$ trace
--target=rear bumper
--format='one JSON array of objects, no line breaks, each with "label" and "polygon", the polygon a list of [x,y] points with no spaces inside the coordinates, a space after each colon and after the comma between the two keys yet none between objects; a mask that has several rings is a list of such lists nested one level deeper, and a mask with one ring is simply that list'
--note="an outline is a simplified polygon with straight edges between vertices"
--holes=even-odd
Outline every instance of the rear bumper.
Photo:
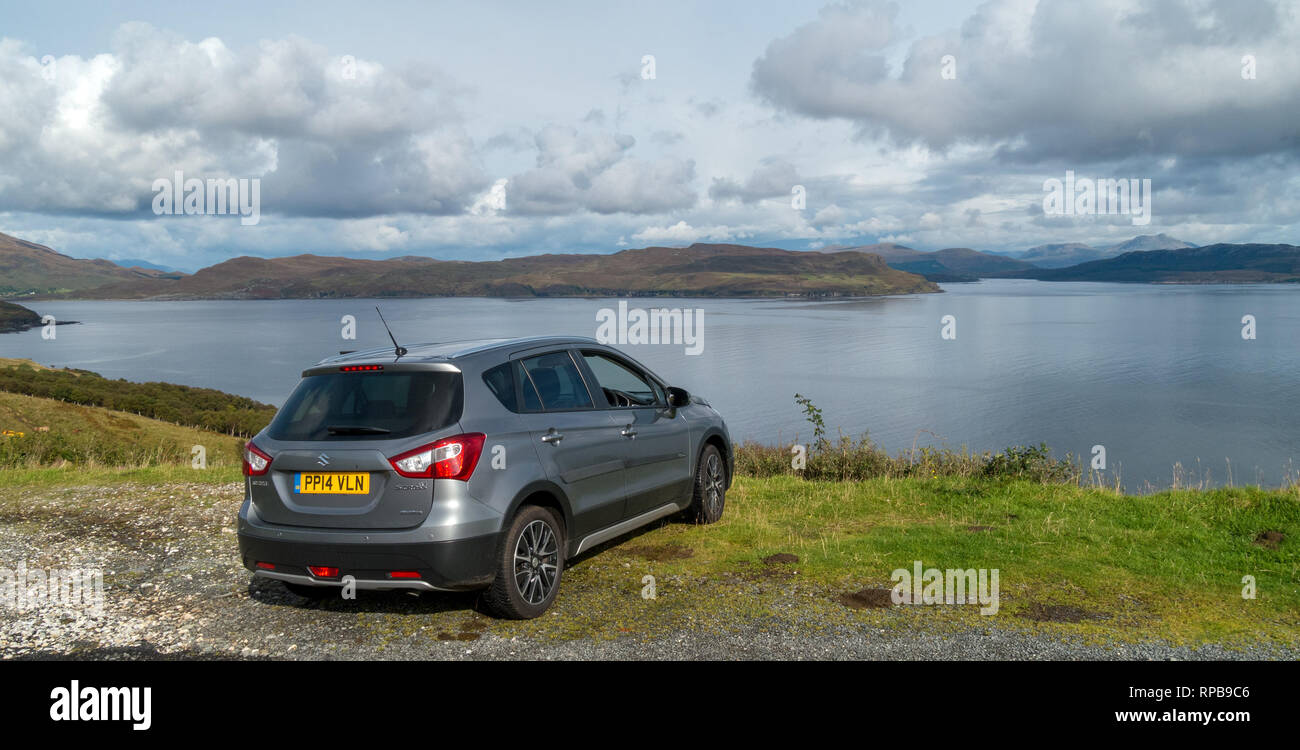
[{"label": "rear bumper", "polygon": [[[322,530],[269,525],[259,519],[246,502],[240,512],[237,536],[243,565],[258,576],[308,585],[342,587],[346,576],[350,576],[358,589],[408,589],[438,591],[472,590],[492,583],[499,534],[492,533],[433,541],[418,540],[413,532]],[[338,567],[339,576],[329,579],[312,576],[307,566]],[[416,571],[420,578],[390,578],[392,571]],[[273,569],[259,568],[258,563],[273,565]]]}]

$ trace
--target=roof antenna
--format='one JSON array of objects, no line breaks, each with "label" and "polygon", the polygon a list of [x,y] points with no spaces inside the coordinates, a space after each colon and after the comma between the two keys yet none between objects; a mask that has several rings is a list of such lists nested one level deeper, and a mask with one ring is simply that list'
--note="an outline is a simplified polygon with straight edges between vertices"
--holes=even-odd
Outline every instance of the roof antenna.
[{"label": "roof antenna", "polygon": [[376,306],[375,308],[395,348],[396,357],[400,358],[408,353],[407,349],[398,344],[382,315],[379,306]]}]

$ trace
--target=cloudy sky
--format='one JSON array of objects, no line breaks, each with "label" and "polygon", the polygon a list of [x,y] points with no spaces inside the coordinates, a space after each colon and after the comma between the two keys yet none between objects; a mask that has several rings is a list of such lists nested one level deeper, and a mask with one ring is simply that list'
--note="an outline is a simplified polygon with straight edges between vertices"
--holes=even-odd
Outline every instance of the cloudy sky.
[{"label": "cloudy sky", "polygon": [[[0,230],[81,257],[140,258],[190,271],[235,255],[343,254],[375,258],[414,254],[470,259],[724,241],[802,249],[891,241],[927,250],[958,246],[1009,252],[1048,242],[1110,243],[1159,231],[1195,243],[1255,241],[1300,243],[1300,6],[1266,0],[1039,0],[803,3],[740,1],[626,3],[238,2],[220,4],[0,2]],[[1154,192],[1151,224],[1135,227],[1129,216],[1044,216],[1043,182],[1068,170],[1086,178],[1150,178]],[[260,179],[261,219],[251,227],[232,216],[156,216],[153,185],[180,170],[188,178]],[[807,195],[802,210],[791,205],[795,185]]]}]

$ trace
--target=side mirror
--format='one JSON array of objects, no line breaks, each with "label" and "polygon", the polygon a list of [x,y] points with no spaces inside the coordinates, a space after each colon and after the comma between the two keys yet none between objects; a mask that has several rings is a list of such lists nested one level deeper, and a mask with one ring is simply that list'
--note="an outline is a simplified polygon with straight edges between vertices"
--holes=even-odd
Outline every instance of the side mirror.
[{"label": "side mirror", "polygon": [[684,407],[690,404],[690,395],[685,389],[677,387],[669,387],[665,390],[667,398],[668,406],[672,408],[679,408]]}]

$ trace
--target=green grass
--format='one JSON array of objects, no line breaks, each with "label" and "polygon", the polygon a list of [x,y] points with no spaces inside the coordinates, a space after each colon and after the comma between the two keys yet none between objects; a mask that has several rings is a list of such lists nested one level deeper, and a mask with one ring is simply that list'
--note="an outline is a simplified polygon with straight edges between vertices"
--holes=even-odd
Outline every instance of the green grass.
[{"label": "green grass", "polygon": [[89,468],[137,468],[149,466],[190,465],[193,446],[204,446],[208,469],[239,469],[242,439],[209,431],[177,425],[123,412],[0,391],[0,469],[32,469],[66,467],[80,473]]},{"label": "green grass", "polygon": [[[610,548],[579,560],[569,572],[556,615],[525,623],[493,624],[493,633],[545,637],[581,637],[708,627],[723,628],[789,611],[792,603],[820,628],[838,625],[884,627],[993,624],[1003,627],[1041,629],[1111,640],[1161,638],[1178,643],[1300,643],[1300,490],[1244,488],[1170,491],[1137,497],[1061,481],[1060,464],[1035,449],[979,458],[942,455],[888,458],[864,442],[815,453],[807,474],[835,477],[835,481],[789,476],[787,450],[755,448],[738,457],[739,471],[722,522],[707,527],[673,522],[619,541]],[[160,486],[192,484],[205,502],[238,503],[211,486],[239,481],[238,438],[94,407],[0,392],[0,427],[25,434],[0,438],[0,486],[20,491],[0,494],[0,503],[24,507],[33,492],[56,505],[71,487],[113,485],[140,487],[139,497]],[[971,605],[850,610],[837,597],[865,588],[890,587],[893,569],[910,569],[916,559],[927,568],[999,569],[1001,609],[994,617],[981,617]],[[1035,617],[1052,605],[1068,606],[1082,621],[1044,623]],[[660,599],[647,602],[638,594],[645,573],[660,580]],[[190,447],[207,445],[208,469],[190,468]],[[1242,599],[1242,576],[1256,578],[1257,599]],[[1266,530],[1285,535],[1274,549],[1255,543]],[[780,552],[799,556],[797,564],[769,564],[763,559]]]},{"label": "green grass", "polygon": [[207,485],[217,485],[243,481],[239,464],[211,466],[204,470],[196,469],[187,463],[132,467],[97,466],[93,467],[72,465],[10,469],[0,469],[0,484],[12,488],[59,488],[131,484],[152,485],[179,483],[193,483]]},{"label": "green grass", "polygon": [[[926,568],[999,569],[1002,606],[996,622],[1034,622],[1023,617],[1046,605],[1067,605],[1087,613],[1085,622],[1057,626],[1081,633],[1160,635],[1179,642],[1274,640],[1293,643],[1300,639],[1300,561],[1294,536],[1300,532],[1300,501],[1295,490],[1223,489],[1208,491],[1181,490],[1143,496],[1126,496],[1100,489],[952,477],[929,479],[876,479],[859,482],[813,482],[787,477],[739,479],[730,494],[724,521],[710,527],[668,526],[657,542],[691,551],[690,559],[662,562],[666,573],[764,569],[762,558],[781,552],[799,555],[798,578],[804,586],[846,592],[873,586],[891,587],[891,572],[920,560]],[[1286,537],[1275,550],[1255,544],[1256,537],[1263,531],[1281,531]],[[1242,576],[1256,577],[1257,599],[1242,599]]]},{"label": "green grass", "polygon": [[[1189,490],[1130,498],[1101,489],[966,477],[879,479],[856,482],[812,482],[791,477],[737,478],[722,521],[709,527],[670,522],[623,539],[572,562],[552,614],[526,622],[486,621],[461,609],[414,616],[396,613],[364,615],[377,638],[475,638],[482,629],[505,638],[547,639],[648,637],[735,630],[744,624],[762,630],[789,630],[812,637],[840,632],[943,632],[974,627],[995,627],[1106,644],[1159,640],[1180,645],[1219,644],[1230,648],[1257,645],[1300,647],[1300,562],[1293,535],[1300,530],[1300,503],[1295,492],[1238,488],[1206,492]],[[875,609],[850,609],[839,598],[866,588],[890,588],[895,568],[911,569],[916,559],[928,568],[997,568],[1000,575],[1000,609],[994,616],[979,615],[977,605],[894,606]],[[1267,529],[1287,534],[1276,550],[1254,544],[1256,536]],[[1257,577],[1258,598],[1246,601],[1241,595],[1243,574]],[[647,600],[640,595],[645,574],[657,579],[658,598]],[[1077,622],[1043,621],[1043,612],[1076,615]],[[798,556],[794,563],[764,562],[779,552]]]},{"label": "green grass", "polygon": [[139,383],[123,380],[111,380],[90,371],[44,367],[28,360],[0,358],[0,391],[86,406],[94,406],[231,435],[247,437],[255,434],[274,417],[275,407],[246,398],[214,390],[159,382]]}]

